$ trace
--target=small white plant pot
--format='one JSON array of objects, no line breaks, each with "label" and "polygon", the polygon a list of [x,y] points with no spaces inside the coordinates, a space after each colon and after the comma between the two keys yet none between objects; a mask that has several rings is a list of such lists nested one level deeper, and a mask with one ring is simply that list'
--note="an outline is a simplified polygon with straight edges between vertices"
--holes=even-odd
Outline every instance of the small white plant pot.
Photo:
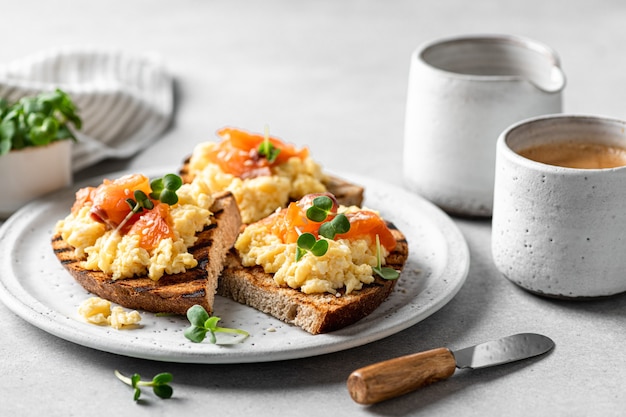
[{"label": "small white plant pot", "polygon": [[72,185],[72,163],[71,158],[72,140],[61,140],[46,146],[25,148],[20,150],[13,150],[6,154],[0,156],[0,194],[0,219],[7,218],[27,203],[50,192]]}]

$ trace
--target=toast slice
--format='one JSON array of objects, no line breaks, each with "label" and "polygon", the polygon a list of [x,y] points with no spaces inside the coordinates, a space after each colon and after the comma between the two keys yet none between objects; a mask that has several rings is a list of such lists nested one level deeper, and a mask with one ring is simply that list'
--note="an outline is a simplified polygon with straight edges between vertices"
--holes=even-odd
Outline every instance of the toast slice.
[{"label": "toast slice", "polygon": [[339,204],[346,206],[362,206],[364,195],[364,188],[361,186],[331,175],[327,174],[322,182],[326,187],[328,191],[335,196]]},{"label": "toast slice", "polygon": [[196,304],[203,306],[210,314],[213,310],[213,304],[219,275],[223,267],[226,255],[237,238],[241,225],[241,218],[234,198],[230,192],[217,194],[211,210],[214,214],[214,221],[198,234],[198,241],[188,250],[198,262],[197,266],[182,273],[162,276],[157,282],[147,277],[140,277],[114,280],[102,272],[83,269],[80,263],[85,259],[77,259],[74,254],[74,248],[66,243],[58,234],[52,237],[52,246],[56,256],[79,284],[91,293],[127,308],[162,313],[186,314],[187,309]]},{"label": "toast slice", "polygon": [[[326,174],[322,182],[326,187],[328,192],[332,193],[337,199],[340,204],[346,206],[353,206],[351,205],[361,206],[364,198],[364,189],[361,185],[354,184],[338,177]],[[189,168],[190,155],[184,161],[179,171],[179,175],[186,184],[192,182],[194,175]]]},{"label": "toast slice", "polygon": [[[296,289],[277,286],[271,274],[265,273],[261,266],[244,267],[235,249],[232,249],[227,256],[225,266],[219,279],[217,294],[254,308],[283,321],[300,327],[312,334],[325,333],[340,329],[354,323],[373,312],[391,293],[397,280],[387,280],[377,277],[374,283],[365,286],[360,290],[338,296],[329,293],[319,294],[306,294]],[[408,244],[404,235],[392,224],[388,222],[388,226],[396,239],[396,247],[387,257],[387,266],[402,271],[408,257]]]}]

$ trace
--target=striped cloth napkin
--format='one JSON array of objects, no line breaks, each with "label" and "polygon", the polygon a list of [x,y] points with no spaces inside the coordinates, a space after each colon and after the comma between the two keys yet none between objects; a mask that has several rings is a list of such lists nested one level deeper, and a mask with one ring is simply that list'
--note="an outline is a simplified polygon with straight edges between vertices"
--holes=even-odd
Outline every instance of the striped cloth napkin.
[{"label": "striped cloth napkin", "polygon": [[72,163],[74,172],[108,158],[124,158],[132,156],[160,136],[169,127],[174,111],[174,93],[173,78],[167,71],[160,58],[154,55],[136,56],[117,51],[83,47],[64,47],[51,50],[46,50],[0,66],[0,95],[11,103],[26,95],[31,95],[60,88],[71,96],[83,121],[83,128],[77,133],[78,143],[74,145]]}]

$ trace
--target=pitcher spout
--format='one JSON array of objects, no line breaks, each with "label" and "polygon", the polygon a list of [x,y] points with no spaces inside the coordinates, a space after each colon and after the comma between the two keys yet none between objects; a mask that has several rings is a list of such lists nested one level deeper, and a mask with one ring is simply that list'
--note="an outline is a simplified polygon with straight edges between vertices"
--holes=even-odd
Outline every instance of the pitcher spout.
[{"label": "pitcher spout", "polygon": [[537,60],[528,61],[526,68],[520,68],[519,76],[524,79],[542,92],[549,94],[559,93],[564,89],[566,82],[566,77],[554,54],[541,57],[540,55]]},{"label": "pitcher spout", "polygon": [[512,35],[500,35],[487,34],[470,37],[452,37],[428,44],[423,47],[418,58],[431,67],[462,78],[484,81],[525,82],[529,83],[543,93],[553,94],[562,91],[565,86],[565,75],[560,66],[559,58],[555,51],[543,44],[529,39]]},{"label": "pitcher spout", "polygon": [[566,82],[566,78],[564,73],[562,69],[558,66],[554,65],[549,72],[548,76],[544,79],[540,79],[539,81],[535,82],[532,80],[529,81],[534,84],[537,88],[546,93],[556,93],[560,92],[564,89]]}]

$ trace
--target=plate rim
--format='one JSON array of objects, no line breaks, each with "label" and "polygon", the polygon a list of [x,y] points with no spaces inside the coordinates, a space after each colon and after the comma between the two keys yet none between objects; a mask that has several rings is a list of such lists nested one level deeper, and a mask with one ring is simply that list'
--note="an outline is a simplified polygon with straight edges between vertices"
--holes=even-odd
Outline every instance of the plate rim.
[{"label": "plate rim", "polygon": [[[7,285],[11,279],[18,283],[21,279],[9,273],[0,275],[0,300],[15,314],[36,327],[60,338],[89,348],[130,357],[168,362],[214,364],[258,363],[303,358],[341,351],[360,346],[385,338],[408,328],[426,319],[439,310],[454,298],[465,282],[469,273],[470,259],[469,247],[460,229],[444,211],[422,197],[399,186],[366,176],[341,172],[331,173],[347,179],[357,184],[369,184],[369,187],[386,187],[393,193],[404,194],[419,202],[420,214],[424,215],[441,234],[449,253],[454,253],[454,262],[447,260],[440,275],[445,275],[450,283],[445,292],[436,294],[426,309],[403,320],[398,321],[377,331],[368,329],[360,334],[352,334],[351,329],[359,322],[340,330],[322,335],[309,335],[315,338],[323,338],[327,342],[317,346],[300,348],[296,347],[259,356],[259,354],[243,354],[220,349],[220,355],[213,352],[190,352],[188,356],[177,353],[172,354],[154,349],[138,351],[134,348],[110,342],[115,339],[105,332],[103,337],[91,331],[77,333],[73,327],[66,324],[67,316],[57,317],[57,311],[47,307],[33,296],[24,290],[31,299],[20,300],[19,294],[14,294]],[[1,250],[14,225],[21,221],[29,225],[28,215],[34,216],[37,212],[31,209],[37,205],[56,198],[79,188],[96,183],[107,177],[115,177],[130,173],[141,172],[149,176],[161,175],[165,172],[177,172],[177,168],[167,167],[157,167],[144,169],[127,169],[95,176],[81,181],[71,186],[38,199],[24,206],[0,226],[0,266],[5,262],[11,262],[10,256],[3,255],[8,250]],[[418,297],[431,286],[418,293],[414,298]],[[35,301],[34,305],[29,305],[26,301]],[[390,320],[384,316],[380,320]],[[409,258],[412,253],[409,247]]]}]

